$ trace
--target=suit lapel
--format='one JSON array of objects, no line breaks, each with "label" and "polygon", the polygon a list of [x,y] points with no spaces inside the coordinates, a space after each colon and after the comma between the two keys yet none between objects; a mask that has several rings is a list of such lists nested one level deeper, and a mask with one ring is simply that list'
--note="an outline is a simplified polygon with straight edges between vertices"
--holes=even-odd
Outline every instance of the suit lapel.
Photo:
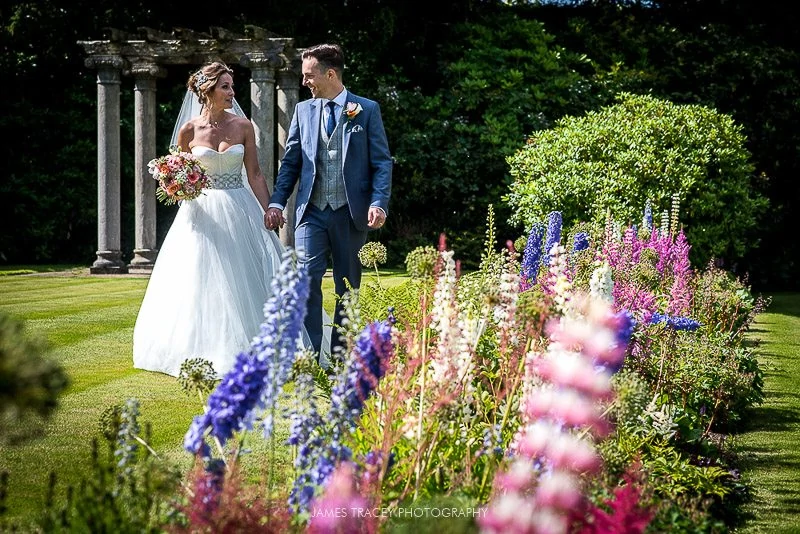
[{"label": "suit lapel", "polygon": [[[348,120],[344,112],[343,111],[341,120],[343,124],[343,141],[342,164],[343,170],[346,157],[347,159],[348,148],[353,126],[352,122]],[[348,93],[348,97],[345,103],[345,110],[348,102],[358,102],[357,97],[351,93]]]},{"label": "suit lapel", "polygon": [[305,118],[307,131],[311,132],[307,149],[310,160],[316,162],[316,153],[320,135],[320,126],[321,108],[319,99],[314,99],[311,103],[310,108],[310,112]]}]

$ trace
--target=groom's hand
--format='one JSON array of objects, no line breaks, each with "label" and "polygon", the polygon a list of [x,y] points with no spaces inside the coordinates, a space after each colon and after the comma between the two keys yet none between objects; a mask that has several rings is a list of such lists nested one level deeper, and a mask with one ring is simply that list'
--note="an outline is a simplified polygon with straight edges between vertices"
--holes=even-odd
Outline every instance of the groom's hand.
[{"label": "groom's hand", "polygon": [[377,229],[382,227],[385,222],[386,218],[386,213],[380,207],[374,206],[370,206],[368,213],[368,227],[373,229]]},{"label": "groom's hand", "polygon": [[268,229],[272,230],[282,228],[286,221],[281,210],[274,207],[272,207],[267,209],[264,216],[265,225]]}]

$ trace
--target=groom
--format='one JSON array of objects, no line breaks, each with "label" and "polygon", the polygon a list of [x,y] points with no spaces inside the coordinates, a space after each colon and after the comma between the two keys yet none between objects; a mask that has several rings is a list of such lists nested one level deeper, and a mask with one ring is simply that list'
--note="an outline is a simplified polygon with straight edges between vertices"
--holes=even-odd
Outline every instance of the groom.
[{"label": "groom", "polygon": [[310,89],[313,98],[299,103],[293,115],[286,146],[266,216],[269,228],[278,228],[284,224],[283,210],[297,182],[295,245],[301,267],[307,268],[311,284],[305,326],[317,354],[322,349],[323,313],[322,279],[327,269],[329,254],[332,259],[334,284],[337,297],[330,351],[336,359],[335,349],[343,344],[336,328],[342,323],[340,298],[347,292],[346,279],[353,288],[360,287],[362,267],[357,254],[366,241],[368,230],[382,228],[387,217],[393,165],[378,103],[349,93],[343,84],[344,55],[339,45],[321,44],[302,51],[302,83]]}]

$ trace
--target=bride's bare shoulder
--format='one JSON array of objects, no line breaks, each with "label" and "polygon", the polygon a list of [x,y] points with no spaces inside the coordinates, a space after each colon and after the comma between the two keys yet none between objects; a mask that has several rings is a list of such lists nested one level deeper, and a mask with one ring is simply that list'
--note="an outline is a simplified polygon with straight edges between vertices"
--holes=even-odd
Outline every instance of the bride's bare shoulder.
[{"label": "bride's bare shoulder", "polygon": [[186,147],[189,146],[190,142],[194,139],[197,125],[196,123],[197,119],[196,118],[188,121],[182,125],[178,131],[177,140],[177,145]]},{"label": "bride's bare shoulder", "polygon": [[197,118],[193,118],[182,125],[179,130],[179,136],[187,135],[193,137],[197,128],[199,126]]},{"label": "bride's bare shoulder", "polygon": [[247,132],[253,130],[253,126],[251,121],[247,117],[235,116],[233,124],[238,131]]}]

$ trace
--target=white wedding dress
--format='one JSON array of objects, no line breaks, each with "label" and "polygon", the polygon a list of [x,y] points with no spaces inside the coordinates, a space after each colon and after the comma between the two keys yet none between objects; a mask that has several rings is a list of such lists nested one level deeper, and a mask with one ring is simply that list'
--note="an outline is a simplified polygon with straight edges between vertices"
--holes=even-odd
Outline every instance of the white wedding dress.
[{"label": "white wedding dress", "polygon": [[[202,358],[210,361],[219,377],[231,368],[238,353],[248,349],[264,318],[263,307],[271,292],[270,284],[280,265],[283,246],[275,234],[264,227],[262,209],[242,175],[244,146],[238,143],[221,152],[208,147],[194,146],[191,151],[206,165],[212,186],[196,199],[182,202],[157,257],[134,329],[133,340],[134,367],[178,376],[181,365],[187,358]],[[303,342],[311,346],[306,333]]]}]

